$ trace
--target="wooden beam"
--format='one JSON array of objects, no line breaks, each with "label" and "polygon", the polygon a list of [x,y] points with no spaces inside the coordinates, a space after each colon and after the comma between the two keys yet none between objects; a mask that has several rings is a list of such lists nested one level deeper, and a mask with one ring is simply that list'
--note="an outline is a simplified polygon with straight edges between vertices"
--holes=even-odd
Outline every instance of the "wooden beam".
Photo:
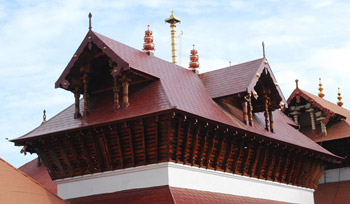
[{"label": "wooden beam", "polygon": [[215,141],[217,134],[217,132],[215,132],[213,136],[212,135],[211,140],[207,150],[206,158],[205,163],[206,161],[206,168],[208,168],[210,164],[210,157],[212,153]]},{"label": "wooden beam", "polygon": [[57,140],[57,144],[59,149],[59,151],[65,164],[70,175],[71,178],[72,176],[73,178],[74,174],[73,170],[72,165],[69,158],[67,154],[66,146],[64,145],[63,144],[61,140],[59,140],[61,139]]},{"label": "wooden beam", "polygon": [[38,155],[42,161],[44,165],[47,169],[50,176],[52,180],[54,180],[58,178],[58,174],[55,173],[57,172],[55,172],[53,167],[46,154],[41,148],[37,148],[37,150],[36,151]]},{"label": "wooden beam", "polygon": [[232,154],[232,149],[233,149],[232,147],[236,140],[237,140],[237,137],[238,136],[234,135],[230,137],[229,142],[227,146],[226,152],[223,162],[222,168],[224,171],[225,173],[227,169],[227,165],[228,167],[227,163],[228,159],[231,158]]},{"label": "wooden beam", "polygon": [[190,158],[191,160],[191,166],[193,166],[195,161],[195,152],[197,148],[198,144],[198,138],[200,131],[200,126],[198,123],[196,130],[193,141],[192,149]]},{"label": "wooden beam", "polygon": [[100,145],[101,152],[103,156],[104,163],[107,170],[111,170],[113,169],[111,159],[111,149],[109,145],[111,143],[109,142],[104,129],[101,129],[100,134],[98,137],[99,147]]},{"label": "wooden beam", "polygon": [[133,145],[133,139],[132,135],[133,135],[131,132],[131,124],[127,125],[125,122],[125,127],[127,130],[128,135],[129,139],[129,145],[132,157],[132,163],[135,168],[136,163],[135,162],[135,153]]},{"label": "wooden beam", "polygon": [[242,153],[242,150],[245,148],[243,147],[245,144],[245,140],[244,138],[240,138],[240,141],[238,149],[236,146],[235,157],[232,164],[231,170],[234,174],[236,172],[236,168],[240,157]]},{"label": "wooden beam", "polygon": [[262,168],[264,164],[268,157],[268,154],[270,150],[270,145],[269,145],[265,143],[261,143],[262,149],[264,146],[264,151],[260,151],[260,154],[257,165],[256,166],[252,173],[252,174],[257,176],[258,179],[259,177],[259,180],[262,172]]},{"label": "wooden beam", "polygon": [[286,177],[285,181],[288,185],[289,184],[291,180],[290,175],[291,177],[291,172],[294,171],[295,165],[297,158],[298,155],[294,152],[291,152],[292,156],[291,154],[290,164],[287,169]]},{"label": "wooden beam", "polygon": [[94,173],[94,166],[93,166],[90,154],[88,152],[85,140],[82,132],[79,134],[78,132],[78,137],[79,143],[81,147],[83,155],[81,156],[86,159],[90,173]]},{"label": "wooden beam", "polygon": [[191,122],[192,121],[188,120],[188,124],[187,129],[184,140],[185,140],[184,143],[182,153],[182,160],[184,164],[188,164],[187,163],[186,155],[188,146],[188,142],[190,135],[191,126]]},{"label": "wooden beam", "polygon": [[178,121],[177,134],[177,140],[176,138],[177,144],[176,142],[175,157],[176,163],[178,163],[179,155],[180,142],[181,132],[181,125],[182,121],[180,117]]},{"label": "wooden beam", "polygon": [[268,158],[267,163],[265,169],[264,178],[267,180],[269,176],[269,172],[271,167],[273,167],[272,162],[275,157],[275,155],[277,151],[277,147],[272,147],[272,145],[270,145],[270,155],[268,155]]},{"label": "wooden beam", "polygon": [[121,141],[120,137],[119,128],[120,127],[116,126],[116,130],[117,144],[118,152],[120,156],[120,161],[122,170],[124,167],[124,161],[123,156],[124,158],[123,152],[121,148],[121,143],[120,139]]},{"label": "wooden beam", "polygon": [[295,170],[292,175],[291,178],[291,183],[294,185],[298,185],[297,183],[299,176],[299,175],[301,168],[303,160],[303,158],[304,158],[302,154],[300,152],[298,159],[297,157],[297,161],[296,165]]},{"label": "wooden beam", "polygon": [[262,160],[261,155],[262,153],[263,143],[257,142],[256,143],[258,146],[258,150],[254,152],[252,159],[253,164],[251,166],[249,169],[248,173],[250,176],[254,176],[254,174],[256,170],[258,163]]},{"label": "wooden beam", "polygon": [[63,136],[62,139],[63,145],[70,149],[70,151],[72,154],[74,162],[76,162],[78,166],[79,172],[80,170],[80,175],[83,175],[84,173],[82,167],[81,161],[76,151],[76,149],[75,149],[73,144],[72,143],[72,139],[68,139],[72,137],[70,136],[66,135],[68,136]]},{"label": "wooden beam", "polygon": [[203,155],[206,143],[207,143],[207,139],[209,132],[209,128],[207,125],[206,130],[206,131],[203,138],[203,142],[200,148],[200,150],[198,156],[198,161],[199,167],[201,167],[203,163]]},{"label": "wooden beam", "polygon": [[287,148],[285,151],[286,151],[285,155],[282,160],[281,168],[280,168],[278,180],[281,182],[283,182],[283,176],[285,169],[286,171],[286,167],[288,163],[289,161],[290,163],[290,158],[291,150],[290,152]]},{"label": "wooden beam", "polygon": [[244,175],[245,171],[245,168],[247,164],[248,159],[250,155],[251,149],[253,149],[254,152],[254,148],[251,147],[253,146],[253,142],[251,140],[247,140],[247,145],[244,151],[244,156],[243,154],[242,162],[240,167],[240,171],[241,175]]},{"label": "wooden beam", "polygon": [[272,171],[272,180],[275,181],[276,179],[276,172],[281,163],[281,161],[283,158],[282,156],[284,152],[282,151],[284,150],[280,150],[277,152],[280,152],[276,155],[275,155],[276,157],[274,158],[277,158],[277,162],[275,159],[275,163]]},{"label": "wooden beam", "polygon": [[158,116],[156,116],[155,123],[155,146],[156,160],[158,163],[159,159],[159,151],[158,149],[159,131],[160,133],[159,128],[159,120]]},{"label": "wooden beam", "polygon": [[142,146],[144,154],[144,163],[147,164],[147,152],[146,145],[145,140],[146,142],[145,134],[144,121],[141,119],[140,118],[141,132]]},{"label": "wooden beam", "polygon": [[99,145],[98,139],[96,135],[96,130],[94,136],[91,130],[89,130],[86,134],[90,139],[93,143],[92,148],[93,146],[93,153],[94,153],[96,157],[95,157],[98,164],[99,165],[94,167],[96,168],[93,168],[99,171],[99,172],[103,171],[103,161]]},{"label": "wooden beam", "polygon": [[58,168],[59,172],[59,178],[65,178],[66,176],[66,174],[63,167],[62,167],[61,163],[58,158],[55,151],[54,150],[53,146],[50,145],[53,143],[47,143],[45,144],[49,146],[49,148],[47,148],[48,151],[52,161],[53,161],[54,166],[56,166]]},{"label": "wooden beam", "polygon": [[223,142],[224,144],[225,135],[222,135],[221,137],[221,141],[219,137],[218,139],[218,142],[215,154],[213,165],[214,169],[217,170],[218,164],[218,160],[221,154],[222,150],[223,145],[224,146]]}]

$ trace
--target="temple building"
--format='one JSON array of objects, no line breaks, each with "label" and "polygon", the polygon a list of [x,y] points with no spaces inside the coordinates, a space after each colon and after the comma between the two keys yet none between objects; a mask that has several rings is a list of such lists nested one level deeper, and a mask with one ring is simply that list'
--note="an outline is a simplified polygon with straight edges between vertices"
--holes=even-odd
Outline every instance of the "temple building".
[{"label": "temple building", "polygon": [[320,184],[315,193],[315,204],[338,203],[350,203],[350,195],[347,193],[350,188],[350,111],[342,107],[343,105],[340,89],[338,87],[337,105],[325,99],[322,84],[320,78],[318,96],[312,94],[299,88],[297,80],[296,83],[296,88],[288,99],[288,103],[289,107],[284,112],[299,125],[300,131],[311,139],[319,144],[326,149],[335,154],[344,158],[343,163],[329,163],[327,164],[323,175],[319,183]]},{"label": "temple building", "polygon": [[[57,195],[72,204],[127,203],[314,203],[314,192],[324,172],[325,166],[340,165],[342,158],[329,151],[298,131],[299,123],[285,115],[281,109],[285,108],[290,110],[264,53],[262,58],[200,74],[198,73],[200,54],[194,47],[191,51],[189,69],[176,65],[176,53],[173,57],[173,63],[158,58],[154,52],[154,40],[149,26],[145,33],[143,49],[139,50],[109,38],[92,30],[90,17],[89,29],[81,44],[56,82],[55,87],[71,92],[73,104],[25,135],[12,140],[16,146],[23,146],[23,152],[37,153],[42,164],[46,167],[51,178],[57,185]],[[172,37],[178,19],[173,15],[165,21],[170,22]],[[335,113],[329,120],[342,120],[342,115]],[[176,50],[174,42],[172,50]]]}]

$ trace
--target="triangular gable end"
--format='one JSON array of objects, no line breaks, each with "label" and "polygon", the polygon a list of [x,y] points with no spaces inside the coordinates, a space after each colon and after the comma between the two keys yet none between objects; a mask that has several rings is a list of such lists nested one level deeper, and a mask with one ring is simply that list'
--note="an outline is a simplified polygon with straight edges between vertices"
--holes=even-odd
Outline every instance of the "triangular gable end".
[{"label": "triangular gable end", "polygon": [[[259,91],[255,90],[257,85],[258,85],[259,81],[263,80],[265,81],[261,83],[265,86],[270,89],[271,93],[274,97],[270,97],[273,99],[273,104],[271,104],[274,109],[279,109],[280,105],[284,105],[287,107],[288,105],[281,90],[273,73],[272,70],[267,61],[265,57],[256,72],[255,76],[252,76],[251,82],[249,84],[247,88],[247,92],[252,94],[256,100],[259,96]],[[262,78],[265,77],[265,79]],[[268,79],[268,81],[265,80]]]}]

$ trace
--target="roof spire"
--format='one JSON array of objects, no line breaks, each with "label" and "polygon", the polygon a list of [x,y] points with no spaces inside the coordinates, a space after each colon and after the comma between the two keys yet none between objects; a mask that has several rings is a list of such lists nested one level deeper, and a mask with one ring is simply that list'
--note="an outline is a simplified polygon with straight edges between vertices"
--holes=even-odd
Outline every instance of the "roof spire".
[{"label": "roof spire", "polygon": [[43,113],[43,122],[41,123],[46,123],[46,110],[44,108]]},{"label": "roof spire", "polygon": [[144,51],[148,54],[153,53],[155,47],[153,41],[152,31],[149,29],[150,27],[150,25],[148,25],[148,28],[145,32],[144,43],[143,47],[143,51]]},{"label": "roof spire", "polygon": [[298,81],[300,80],[296,79],[295,81],[296,85],[296,89],[298,89]]},{"label": "roof spire", "polygon": [[89,30],[93,29],[92,28],[91,21],[92,15],[90,11],[88,15],[89,21]]},{"label": "roof spire", "polygon": [[338,99],[337,105],[341,107],[343,104],[342,100],[340,99],[342,99],[340,91],[340,89],[338,86],[338,95],[337,99]]},{"label": "roof spire", "polygon": [[193,43],[193,49],[191,51],[190,59],[189,68],[193,70],[194,72],[199,66],[198,58],[199,60],[199,58],[197,54],[198,53],[196,49],[195,50],[195,46]]},{"label": "roof spire", "polygon": [[176,23],[178,23],[182,21],[178,18],[174,16],[174,12],[172,9],[172,13],[170,17],[166,19],[165,18],[165,23],[166,22],[170,24],[171,32],[171,37],[172,53],[172,62],[175,64],[177,64],[176,47]]},{"label": "roof spire", "polygon": [[232,66],[232,62],[230,60],[229,62],[229,66]]},{"label": "roof spire", "polygon": [[319,78],[319,86],[318,90],[320,91],[318,94],[319,97],[322,98],[326,95],[323,93],[323,90],[322,85],[321,78]]},{"label": "roof spire", "polygon": [[262,41],[263,53],[263,58],[266,58],[265,52],[265,48],[264,41]]}]

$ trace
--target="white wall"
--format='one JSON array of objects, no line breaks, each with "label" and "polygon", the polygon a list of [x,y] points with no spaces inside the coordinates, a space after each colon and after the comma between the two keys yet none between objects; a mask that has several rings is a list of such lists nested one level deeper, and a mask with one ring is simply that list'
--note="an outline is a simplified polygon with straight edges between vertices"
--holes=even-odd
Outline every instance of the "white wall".
[{"label": "white wall", "polygon": [[324,174],[322,177],[319,182],[319,184],[326,183],[337,182],[342,181],[346,181],[350,180],[350,167],[343,167],[345,168],[341,168],[326,170],[325,169]]},{"label": "white wall", "polygon": [[268,199],[273,200],[296,203],[314,203],[313,198],[313,189],[308,189],[279,183],[268,181],[217,171],[177,164],[169,162],[119,170],[58,180],[56,181],[58,185],[58,195],[64,199],[74,198],[79,197],[119,191],[138,188],[142,188],[166,185],[185,188],[222,193],[243,196]]}]

